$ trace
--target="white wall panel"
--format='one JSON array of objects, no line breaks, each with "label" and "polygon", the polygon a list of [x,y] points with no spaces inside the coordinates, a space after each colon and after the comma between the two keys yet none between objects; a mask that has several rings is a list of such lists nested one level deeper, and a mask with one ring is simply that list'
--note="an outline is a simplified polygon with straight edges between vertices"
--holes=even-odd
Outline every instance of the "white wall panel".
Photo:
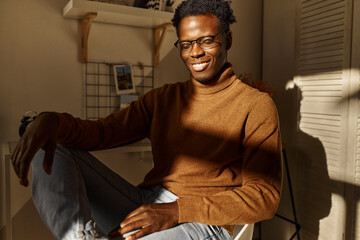
[{"label": "white wall panel", "polygon": [[302,239],[312,239],[341,240],[345,232],[346,218],[344,210],[348,207],[345,201],[345,174],[348,122],[348,105],[346,101],[348,90],[351,44],[349,32],[352,15],[351,0],[299,0],[298,5],[296,45],[297,49],[297,74],[296,81],[300,87],[301,97],[300,117],[298,134],[297,185],[297,197],[299,217],[302,227]]},{"label": "white wall panel", "polygon": [[359,97],[360,89],[360,29],[359,31],[360,23],[360,1],[354,1],[353,11],[354,15],[353,19],[353,25],[352,52],[352,68],[351,75],[352,79],[351,92],[351,96],[350,100],[352,104],[352,108],[350,110],[353,114],[352,113],[354,120],[356,117],[356,131],[351,132],[356,134],[354,138],[355,146],[351,147],[354,149],[353,157],[349,158],[349,162],[354,164],[349,164],[348,169],[349,173],[350,172],[354,174],[349,174],[349,181],[353,181],[350,186],[355,186],[349,190],[354,194],[352,203],[355,210],[353,218],[353,227],[349,231],[353,232],[352,239],[359,240],[360,238],[360,95]]}]

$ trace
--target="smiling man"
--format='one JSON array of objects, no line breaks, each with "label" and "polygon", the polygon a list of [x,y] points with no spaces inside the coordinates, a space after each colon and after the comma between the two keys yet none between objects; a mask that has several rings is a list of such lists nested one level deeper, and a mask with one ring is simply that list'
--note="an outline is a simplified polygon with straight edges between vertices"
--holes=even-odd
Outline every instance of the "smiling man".
[{"label": "smiling man", "polygon": [[[221,71],[227,60],[227,50],[230,49],[232,40],[231,31],[219,29],[219,19],[213,14],[208,13],[204,15],[190,16],[181,19],[179,24],[177,23],[178,34],[180,38],[175,44],[179,49],[181,54],[181,57],[191,74],[192,78],[201,83],[206,84],[216,79],[216,77]],[[189,39],[195,39],[190,41]]]},{"label": "smiling man", "polygon": [[[149,240],[232,239],[234,225],[252,223],[271,218],[276,211],[279,202],[282,178],[281,145],[277,113],[274,104],[268,95],[246,85],[239,80],[234,73],[231,64],[227,62],[227,53],[233,42],[229,25],[235,21],[229,2],[224,0],[188,0],[181,3],[176,10],[173,20],[179,38],[175,45],[190,74],[188,81],[165,85],[149,92],[126,108],[97,121],[82,120],[65,113],[46,112],[39,115],[29,126],[20,140],[12,158],[13,165],[22,185],[28,185],[27,174],[31,161],[33,169],[33,199],[42,219],[58,239],[105,239],[118,237]],[[144,138],[151,139],[154,166],[139,186],[134,186],[107,168],[86,151],[111,148],[137,141]]]}]

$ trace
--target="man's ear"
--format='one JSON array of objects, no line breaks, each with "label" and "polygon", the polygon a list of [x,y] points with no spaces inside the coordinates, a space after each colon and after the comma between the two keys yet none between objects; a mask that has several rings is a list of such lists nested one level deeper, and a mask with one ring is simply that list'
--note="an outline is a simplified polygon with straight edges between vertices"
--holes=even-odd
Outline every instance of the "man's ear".
[{"label": "man's ear", "polygon": [[230,30],[228,31],[227,32],[225,37],[226,43],[226,50],[229,50],[231,48],[232,44],[232,31]]}]

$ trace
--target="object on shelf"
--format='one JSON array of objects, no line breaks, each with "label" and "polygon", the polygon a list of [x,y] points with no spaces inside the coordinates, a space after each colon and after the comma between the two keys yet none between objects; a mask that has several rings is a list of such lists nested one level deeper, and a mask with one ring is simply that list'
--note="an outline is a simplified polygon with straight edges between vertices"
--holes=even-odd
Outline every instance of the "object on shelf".
[{"label": "object on shelf", "polygon": [[155,29],[164,25],[165,24],[170,23],[172,18],[173,18],[173,14],[168,12],[162,11],[152,11],[145,9],[117,4],[110,4],[102,2],[95,1],[81,0],[69,0],[63,10],[63,16],[67,18],[79,19],[82,20],[91,14],[96,14],[96,16],[93,20],[97,22],[117,24],[136,27],[149,28]]},{"label": "object on shelf", "polygon": [[148,9],[157,10],[163,11],[174,12],[174,1],[170,0],[147,0],[146,2],[146,6]]},{"label": "object on shelf", "polygon": [[149,9],[156,10],[161,10],[161,4],[162,0],[149,0],[147,4],[147,8]]},{"label": "object on shelf", "polygon": [[148,0],[135,0],[134,5],[132,6],[142,8],[147,8],[147,6]]},{"label": "object on shelf", "polygon": [[166,0],[166,2],[165,11],[170,12],[174,12],[175,8],[174,7],[174,1],[170,0]]},{"label": "object on shelf", "polygon": [[92,1],[101,2],[115,4],[130,6],[131,4],[130,5],[129,0],[89,0],[87,1]]}]

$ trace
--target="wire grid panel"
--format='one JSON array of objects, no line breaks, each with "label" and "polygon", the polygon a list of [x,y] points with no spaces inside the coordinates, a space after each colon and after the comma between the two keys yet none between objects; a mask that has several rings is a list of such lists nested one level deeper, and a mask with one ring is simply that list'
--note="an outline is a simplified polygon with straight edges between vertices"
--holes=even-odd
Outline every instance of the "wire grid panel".
[{"label": "wire grid panel", "polygon": [[[87,62],[85,66],[85,107],[86,119],[96,119],[105,117],[114,112],[118,111],[120,108],[121,95],[116,95],[115,83],[113,71],[113,66],[118,64],[116,63],[92,62]],[[137,95],[142,95],[154,88],[154,67],[150,65],[136,64],[138,65],[132,65],[134,81]]]}]

